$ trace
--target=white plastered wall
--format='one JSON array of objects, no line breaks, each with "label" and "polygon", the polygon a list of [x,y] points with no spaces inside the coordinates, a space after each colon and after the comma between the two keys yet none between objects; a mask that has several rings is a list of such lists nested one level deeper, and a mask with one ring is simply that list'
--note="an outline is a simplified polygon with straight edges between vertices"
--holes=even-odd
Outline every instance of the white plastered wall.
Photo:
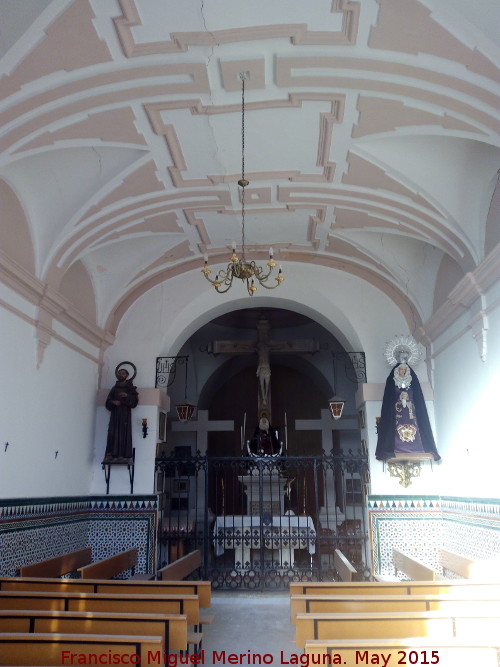
[{"label": "white plastered wall", "polygon": [[0,346],[0,366],[3,378],[3,390],[0,405],[0,493],[3,498],[74,496],[88,494],[93,467],[93,437],[95,413],[95,392],[97,381],[97,363],[77,350],[83,350],[97,358],[97,351],[56,322],[53,328],[75,348],[53,338],[45,350],[42,364],[37,369],[37,341],[33,323],[36,316],[36,308],[6,287],[0,286],[0,299],[9,306],[0,308],[0,327],[2,342]]}]

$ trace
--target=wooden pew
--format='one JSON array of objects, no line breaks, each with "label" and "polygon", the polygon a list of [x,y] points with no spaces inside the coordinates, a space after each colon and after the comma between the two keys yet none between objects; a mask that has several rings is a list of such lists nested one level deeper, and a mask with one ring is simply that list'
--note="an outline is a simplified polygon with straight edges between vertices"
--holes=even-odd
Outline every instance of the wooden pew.
[{"label": "wooden pew", "polygon": [[92,559],[91,547],[86,548],[65,554],[32,564],[19,567],[20,576],[51,577],[59,577],[91,563]]},{"label": "wooden pew", "polygon": [[100,593],[163,594],[178,593],[192,595],[198,595],[200,608],[209,608],[211,604],[211,582],[198,580],[194,581],[140,581],[134,580],[68,579],[43,578],[35,577],[0,577],[0,591],[47,591]]},{"label": "wooden pew", "polygon": [[161,580],[181,580],[188,576],[198,569],[201,565],[201,553],[199,550],[195,550],[158,570],[157,577]]},{"label": "wooden pew", "polygon": [[500,615],[500,590],[494,598],[490,593],[487,599],[480,595],[465,598],[451,594],[431,595],[369,595],[365,596],[357,595],[306,595],[290,596],[291,623],[295,625],[295,618],[297,614],[318,613],[349,613],[411,611],[445,611],[449,613],[461,613],[465,611],[487,611]]},{"label": "wooden pew", "polygon": [[434,569],[417,559],[393,547],[393,562],[396,572],[400,572],[407,576],[410,580],[423,581],[435,581],[438,574]]},{"label": "wooden pew", "polygon": [[195,595],[174,594],[158,595],[134,594],[74,593],[70,592],[34,591],[0,591],[0,609],[8,610],[13,609],[44,609],[57,611],[98,611],[123,612],[186,614],[189,625],[197,626],[199,622],[199,598]]},{"label": "wooden pew", "polygon": [[21,632],[79,634],[133,635],[160,636],[163,642],[162,649],[168,652],[172,650],[186,651],[187,647],[187,616],[178,614],[150,614],[98,612],[49,611],[44,610],[0,610],[0,632],[6,633]]},{"label": "wooden pew", "polygon": [[356,570],[350,562],[339,549],[335,549],[333,562],[334,568],[339,575],[340,581],[345,582],[350,582],[355,574],[357,574]]},{"label": "wooden pew", "polygon": [[110,579],[130,569],[132,573],[130,578],[147,579],[153,579],[153,574],[141,574],[135,575],[135,567],[137,563],[138,550],[135,547],[101,560],[89,564],[77,569],[82,579],[92,578],[95,579]]},{"label": "wooden pew", "polygon": [[382,656],[388,657],[387,665],[395,665],[399,664],[436,665],[459,667],[470,667],[475,664],[484,667],[500,667],[498,651],[499,644],[498,636],[492,635],[490,641],[480,642],[470,639],[418,637],[407,639],[367,639],[363,640],[345,639],[307,640],[305,644],[305,652],[310,658],[311,664],[327,664],[329,658],[333,665],[337,655],[341,663],[346,667],[353,667],[361,665],[384,664]]},{"label": "wooden pew", "polygon": [[292,582],[289,586],[290,595],[312,594],[351,595],[378,595],[433,594],[452,593],[466,596],[479,594],[488,596],[488,590],[496,595],[500,590],[500,583],[498,579],[489,581],[459,580],[435,581],[375,582]]},{"label": "wooden pew", "polygon": [[[3,665],[45,665],[78,664],[97,664],[92,661],[91,655],[103,655],[106,659],[110,656],[116,656],[116,664],[135,664],[164,666],[161,637],[151,636],[104,635],[13,633],[0,633],[0,653]],[[71,653],[81,656],[81,662],[70,662]],[[66,654],[68,657],[67,661],[61,661]],[[136,662],[135,655],[139,657]]]},{"label": "wooden pew", "polygon": [[472,569],[474,565],[474,560],[468,558],[445,549],[439,549],[440,562],[444,571],[448,570],[458,575],[467,579],[471,578],[472,574]]},{"label": "wooden pew", "polygon": [[306,639],[327,639],[332,637],[343,639],[430,637],[441,638],[472,636],[478,639],[498,636],[498,628],[500,624],[500,612],[493,616],[487,612],[467,612],[460,614],[435,611],[431,612],[393,612],[337,614],[332,613],[296,614],[296,644],[298,648],[304,648]]}]

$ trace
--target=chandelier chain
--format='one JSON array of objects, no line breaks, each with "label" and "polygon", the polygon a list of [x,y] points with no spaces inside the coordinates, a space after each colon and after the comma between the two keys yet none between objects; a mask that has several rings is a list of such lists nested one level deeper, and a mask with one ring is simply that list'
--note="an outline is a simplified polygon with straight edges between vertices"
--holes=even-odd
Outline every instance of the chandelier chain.
[{"label": "chandelier chain", "polygon": [[242,259],[245,260],[245,184],[244,186],[245,178],[245,80],[243,76],[242,81],[242,108],[241,131],[242,161],[242,177],[240,182],[242,189],[241,201],[242,207]]}]

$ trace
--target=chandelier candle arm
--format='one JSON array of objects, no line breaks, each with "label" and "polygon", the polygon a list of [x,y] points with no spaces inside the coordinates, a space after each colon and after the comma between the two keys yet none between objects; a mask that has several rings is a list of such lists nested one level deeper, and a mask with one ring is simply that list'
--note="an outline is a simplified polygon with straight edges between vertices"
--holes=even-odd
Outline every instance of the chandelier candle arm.
[{"label": "chandelier candle arm", "polygon": [[269,248],[269,260],[265,267],[257,265],[255,261],[247,261],[245,254],[245,188],[249,185],[249,181],[245,178],[245,81],[249,74],[241,72],[240,77],[242,84],[242,104],[241,135],[242,157],[242,175],[237,184],[241,187],[241,224],[242,230],[241,259],[236,254],[236,242],[232,241],[232,252],[226,270],[219,270],[214,279],[210,278],[211,270],[208,266],[208,256],[204,254],[204,266],[201,271],[217,292],[225,293],[232,287],[233,279],[237,278],[246,283],[246,288],[248,293],[251,297],[257,289],[256,283],[267,289],[274,289],[279,286],[284,279],[280,265],[278,275],[274,278],[275,284],[265,284],[270,279],[276,265],[274,258],[274,251],[272,247]]}]

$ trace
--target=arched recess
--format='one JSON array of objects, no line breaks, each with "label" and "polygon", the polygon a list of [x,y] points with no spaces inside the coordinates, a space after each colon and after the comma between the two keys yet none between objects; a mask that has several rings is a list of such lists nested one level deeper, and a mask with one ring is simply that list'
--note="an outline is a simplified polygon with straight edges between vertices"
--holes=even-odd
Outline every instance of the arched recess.
[{"label": "arched recess", "polygon": [[36,275],[35,257],[32,239],[28,221],[20,202],[14,191],[5,181],[0,179],[0,200],[2,203],[2,214],[0,218],[0,248],[5,254],[16,262],[24,269],[33,275]]}]

